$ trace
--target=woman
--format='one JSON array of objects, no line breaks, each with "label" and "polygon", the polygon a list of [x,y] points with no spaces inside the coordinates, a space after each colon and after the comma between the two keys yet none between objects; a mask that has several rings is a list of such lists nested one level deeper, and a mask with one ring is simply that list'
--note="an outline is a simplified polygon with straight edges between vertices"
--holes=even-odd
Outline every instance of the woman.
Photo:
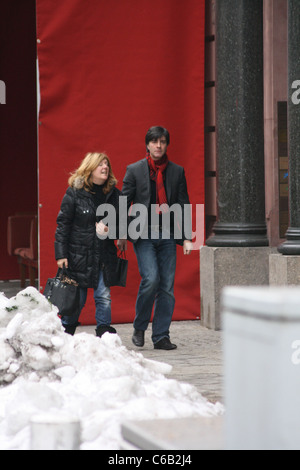
[{"label": "woman", "polygon": [[120,191],[116,187],[117,180],[114,176],[109,158],[106,154],[94,152],[86,155],[79,167],[68,179],[69,186],[63,199],[57,219],[57,227],[55,237],[55,255],[59,269],[66,266],[70,277],[78,282],[80,287],[80,309],[72,316],[62,316],[62,323],[67,333],[74,335],[81,311],[86,301],[88,288],[93,288],[96,311],[95,315],[97,324],[96,335],[100,337],[106,332],[117,333],[111,325],[111,307],[110,286],[108,281],[110,269],[116,263],[117,255],[117,249],[112,239],[100,235],[108,235],[109,228],[96,218],[97,207],[106,203],[112,205],[115,209],[117,214],[116,221],[118,220],[118,211]]}]

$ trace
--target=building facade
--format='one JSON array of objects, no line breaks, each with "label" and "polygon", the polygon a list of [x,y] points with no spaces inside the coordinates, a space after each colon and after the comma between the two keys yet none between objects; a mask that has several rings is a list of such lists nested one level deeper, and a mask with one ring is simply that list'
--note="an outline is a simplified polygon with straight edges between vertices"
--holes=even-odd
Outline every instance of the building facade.
[{"label": "building facade", "polygon": [[205,105],[206,213],[206,246],[202,248],[200,262],[202,321],[204,325],[216,329],[221,328],[220,307],[222,288],[226,285],[238,285],[299,284],[300,280],[298,273],[300,248],[299,241],[300,228],[298,199],[299,195],[298,128],[300,109],[299,101],[300,75],[298,47],[299,42],[300,0],[206,0],[206,101]]}]

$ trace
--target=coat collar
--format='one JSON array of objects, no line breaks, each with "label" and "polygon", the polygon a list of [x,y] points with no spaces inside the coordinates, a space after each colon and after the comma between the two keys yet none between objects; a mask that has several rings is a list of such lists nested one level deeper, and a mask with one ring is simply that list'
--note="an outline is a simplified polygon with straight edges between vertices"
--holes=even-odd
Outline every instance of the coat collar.
[{"label": "coat collar", "polygon": [[[74,186],[73,188],[80,197],[87,198],[92,200],[93,198],[93,193],[90,192],[85,190],[83,187],[79,188],[77,188]],[[111,196],[115,188],[115,186],[113,186],[109,192],[105,195],[105,201],[107,202]]]}]

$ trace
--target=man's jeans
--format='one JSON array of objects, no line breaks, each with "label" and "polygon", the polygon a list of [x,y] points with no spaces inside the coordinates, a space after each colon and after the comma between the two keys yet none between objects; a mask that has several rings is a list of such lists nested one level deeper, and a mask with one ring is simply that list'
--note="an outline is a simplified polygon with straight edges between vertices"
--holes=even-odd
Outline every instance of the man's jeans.
[{"label": "man's jeans", "polygon": [[[103,271],[100,271],[99,280],[97,289],[94,289],[94,297],[96,309],[96,319],[97,327],[107,325],[108,327],[111,323],[111,305],[110,288],[105,286],[103,278]],[[77,315],[70,316],[66,316],[62,317],[62,322],[63,326],[72,325],[77,324],[81,311],[86,303],[87,295],[87,288],[80,288],[80,309]]]},{"label": "man's jeans", "polygon": [[136,303],[136,316],[133,325],[135,329],[146,331],[151,318],[152,310],[154,304],[154,313],[152,327],[152,340],[154,344],[164,337],[169,338],[169,329],[171,322],[175,304],[174,289],[174,283],[176,264],[176,243],[174,239],[139,239],[134,244],[134,248],[137,258],[140,274],[142,278],[140,285]]}]

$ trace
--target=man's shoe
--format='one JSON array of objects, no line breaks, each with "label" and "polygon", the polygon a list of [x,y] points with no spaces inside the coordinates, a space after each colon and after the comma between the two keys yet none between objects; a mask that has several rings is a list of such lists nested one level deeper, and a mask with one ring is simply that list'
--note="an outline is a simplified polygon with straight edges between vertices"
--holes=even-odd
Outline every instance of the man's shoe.
[{"label": "man's shoe", "polygon": [[165,337],[154,344],[154,349],[171,350],[176,349],[177,347],[176,345],[171,343],[169,338]]},{"label": "man's shoe", "polygon": [[102,335],[107,332],[113,334],[117,334],[116,329],[108,325],[105,325],[97,327],[96,332],[96,336],[101,338]]},{"label": "man's shoe", "polygon": [[132,341],[135,346],[139,347],[143,347],[144,345],[144,338],[145,332],[142,330],[135,330],[134,328],[134,332],[132,337]]}]

